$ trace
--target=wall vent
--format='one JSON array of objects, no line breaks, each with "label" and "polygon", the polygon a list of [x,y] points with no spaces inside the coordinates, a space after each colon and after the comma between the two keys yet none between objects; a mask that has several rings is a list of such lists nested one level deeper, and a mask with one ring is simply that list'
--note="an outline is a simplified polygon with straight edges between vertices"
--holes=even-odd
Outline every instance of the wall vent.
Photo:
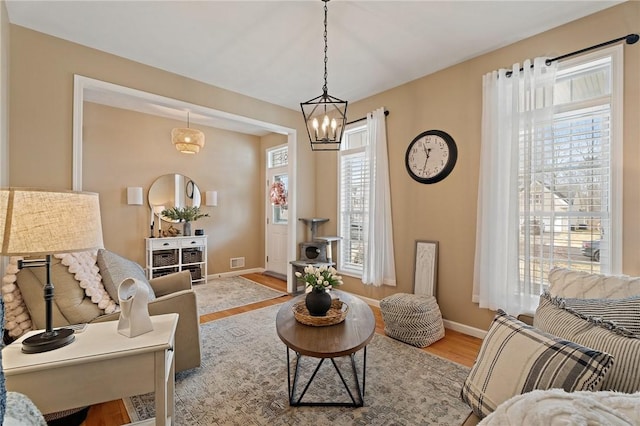
[{"label": "wall vent", "polygon": [[231,258],[230,261],[230,267],[231,269],[244,267],[245,265],[245,258],[243,257],[239,257],[237,258]]}]

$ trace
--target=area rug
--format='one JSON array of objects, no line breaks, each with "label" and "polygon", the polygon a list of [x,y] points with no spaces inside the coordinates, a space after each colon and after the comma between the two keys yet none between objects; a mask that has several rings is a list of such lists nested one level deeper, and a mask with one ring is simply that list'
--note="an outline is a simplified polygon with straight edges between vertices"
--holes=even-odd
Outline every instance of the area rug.
[{"label": "area rug", "polygon": [[207,314],[250,304],[283,296],[285,292],[275,290],[240,276],[234,276],[221,278],[209,279],[207,283],[197,284],[193,286],[197,296],[199,315]]},{"label": "area rug", "polygon": [[[356,408],[334,407],[289,407],[287,389],[286,347],[276,335],[275,319],[279,306],[275,305],[203,324],[201,328],[203,347],[202,367],[177,374],[175,390],[176,424],[204,426],[213,425],[391,425],[459,425],[471,411],[459,398],[460,388],[468,373],[468,369],[377,333],[368,347],[364,407]],[[323,398],[333,400],[348,399],[340,381],[330,363],[324,363],[307,393],[311,400]],[[131,421],[148,419],[154,416],[154,402],[153,393],[124,399]],[[301,363],[304,375],[308,375],[312,366]],[[357,365],[361,370],[362,352],[357,353]]]}]

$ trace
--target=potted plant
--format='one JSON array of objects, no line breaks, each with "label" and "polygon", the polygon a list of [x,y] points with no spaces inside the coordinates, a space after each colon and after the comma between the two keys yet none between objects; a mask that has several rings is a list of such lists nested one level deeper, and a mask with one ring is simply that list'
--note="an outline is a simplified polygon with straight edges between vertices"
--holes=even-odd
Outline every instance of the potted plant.
[{"label": "potted plant", "polygon": [[311,287],[311,292],[308,293],[305,299],[305,305],[312,316],[325,316],[331,306],[331,297],[327,291],[336,286],[343,284],[342,277],[338,275],[336,269],[330,266],[321,266],[317,268],[312,265],[309,265],[304,268],[304,274],[300,272],[295,272],[296,277],[300,280],[305,282],[306,287]]},{"label": "potted plant", "polygon": [[200,211],[199,207],[195,206],[187,206],[183,207],[175,207],[168,209],[162,210],[161,215],[167,218],[172,220],[176,220],[180,222],[184,222],[183,235],[187,236],[191,236],[191,222],[199,219],[203,217],[209,217],[209,213],[204,213]]}]

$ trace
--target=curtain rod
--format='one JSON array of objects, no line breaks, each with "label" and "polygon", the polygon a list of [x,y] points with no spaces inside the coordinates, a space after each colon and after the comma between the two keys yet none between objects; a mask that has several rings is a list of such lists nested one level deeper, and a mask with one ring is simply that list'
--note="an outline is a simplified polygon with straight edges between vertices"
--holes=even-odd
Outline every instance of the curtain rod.
[{"label": "curtain rod", "polygon": [[[346,123],[346,125],[354,124],[354,123],[365,120],[367,119],[366,115],[365,117],[360,118]],[[385,116],[387,116],[389,115],[389,111],[387,110],[385,110],[384,113]]]},{"label": "curtain rod", "polygon": [[[572,52],[553,58],[545,60],[545,64],[549,65],[553,62],[558,61],[581,54],[589,51],[594,50],[613,44],[617,43],[624,40],[628,45],[635,44],[640,38],[639,34],[628,34],[628,35],[614,39],[595,45]],[[507,71],[505,76],[509,77],[512,75],[512,71]],[[521,72],[525,68],[520,68]]]}]

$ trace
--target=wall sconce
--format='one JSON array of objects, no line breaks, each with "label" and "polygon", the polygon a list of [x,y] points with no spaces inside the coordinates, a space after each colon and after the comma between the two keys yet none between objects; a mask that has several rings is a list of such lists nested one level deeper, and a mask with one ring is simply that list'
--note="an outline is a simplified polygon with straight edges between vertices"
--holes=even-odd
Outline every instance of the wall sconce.
[{"label": "wall sconce", "polygon": [[206,206],[217,206],[218,202],[217,191],[206,191],[206,198],[205,202]]},{"label": "wall sconce", "polygon": [[142,205],[143,203],[143,188],[141,187],[128,187],[127,190],[127,204],[130,205]]}]

